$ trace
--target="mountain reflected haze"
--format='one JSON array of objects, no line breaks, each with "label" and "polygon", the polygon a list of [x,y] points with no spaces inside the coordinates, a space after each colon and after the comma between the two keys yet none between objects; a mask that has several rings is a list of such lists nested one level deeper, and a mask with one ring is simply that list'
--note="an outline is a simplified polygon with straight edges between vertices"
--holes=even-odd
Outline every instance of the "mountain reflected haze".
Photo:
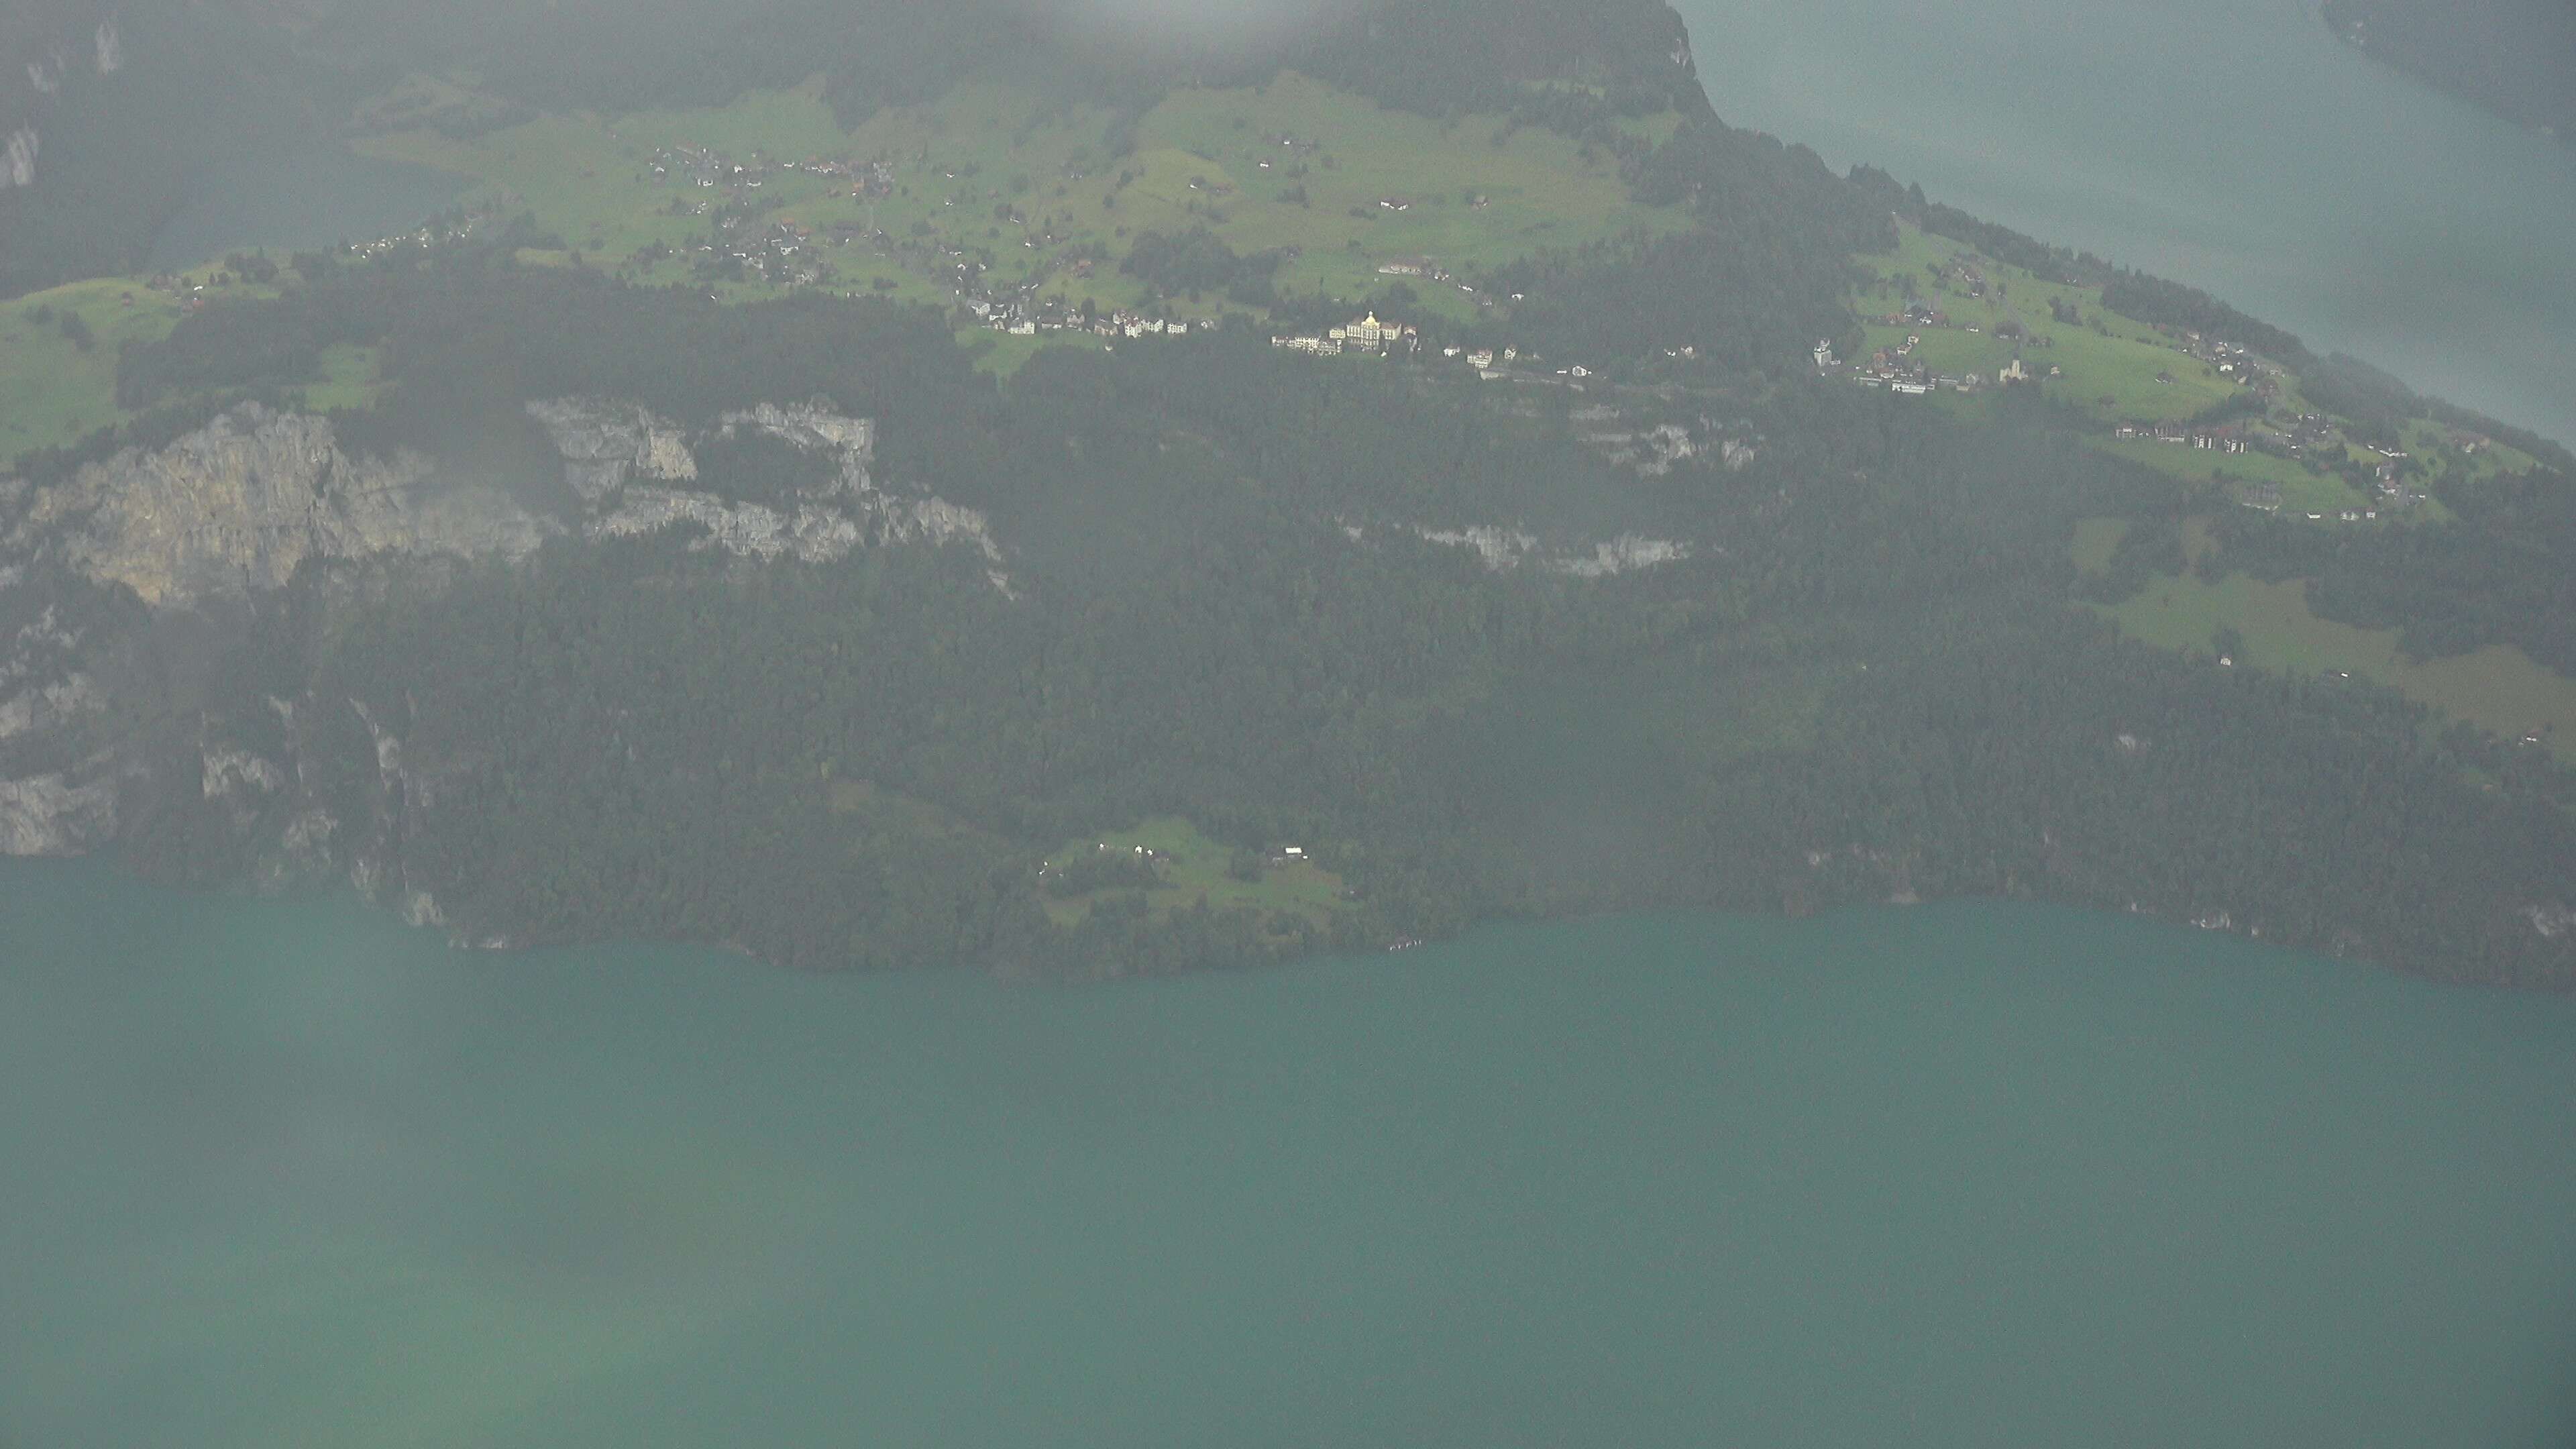
[{"label": "mountain reflected haze", "polygon": [[443,0],[21,0],[0,10],[0,1124],[0,1436],[4,1449],[717,1445],[2462,1446],[2565,1449],[2576,1429],[2576,395],[2576,182],[2546,0],[2176,0],[1896,7],[1719,0]]}]

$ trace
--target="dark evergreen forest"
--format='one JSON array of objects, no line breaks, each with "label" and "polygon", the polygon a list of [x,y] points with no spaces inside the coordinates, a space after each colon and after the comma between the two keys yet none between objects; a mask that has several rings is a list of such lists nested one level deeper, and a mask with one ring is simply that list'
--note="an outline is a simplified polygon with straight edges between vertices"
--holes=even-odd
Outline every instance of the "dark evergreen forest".
[{"label": "dark evergreen forest", "polygon": [[[1011,550],[1008,595],[971,550],[897,545],[830,565],[750,565],[671,533],[628,543],[553,543],[529,566],[410,565],[311,579],[232,642],[192,713],[173,708],[159,807],[128,833],[138,864],[201,879],[239,870],[247,826],[206,803],[192,763],[207,728],[273,746],[272,696],[355,701],[305,724],[304,755],[338,762],[337,814],[368,822],[464,934],[545,942],[645,935],[734,944],[797,966],[976,964],[1088,974],[1222,965],[1429,934],[1495,916],[1676,905],[1802,911],[1909,894],[2014,893],[2204,920],[2466,979],[2576,982],[2576,954],[2519,913],[2563,894],[2576,842],[2570,774],[2430,720],[2392,692],[2236,670],[2122,641],[2077,601],[2178,565],[2182,487],[2084,448],[2037,410],[2007,426],[1964,426],[1891,397],[1743,368],[1687,405],[1735,411],[1761,440],[1750,463],[1639,477],[1581,445],[1568,391],[1485,388],[1390,364],[1317,365],[1236,327],[1153,348],[1045,352],[1004,385],[972,371],[936,316],[879,302],[810,298],[734,309],[459,247],[428,262],[337,270],[280,301],[210,311],[124,361],[138,400],[272,384],[310,347],[350,335],[382,338],[395,388],[380,411],[339,420],[351,447],[461,447],[536,484],[556,463],[518,411],[529,396],[628,396],[682,420],[785,395],[880,419],[883,475],[986,511]],[[2421,557],[2316,559],[2249,520],[2223,547],[2325,574],[2328,606],[2420,631],[2430,649],[2511,637],[2544,654],[2575,608],[2533,518],[2565,511],[2501,488],[2448,527],[2369,536]],[[1105,902],[1074,928],[1049,922],[1034,867],[1062,841],[1173,813],[1243,851],[1302,839],[1351,885],[1332,923]],[[1485,564],[1419,531],[1480,521],[1572,543],[1627,533],[1687,541],[1688,558],[1603,578]],[[2111,579],[2080,578],[2067,552],[2077,518],[2134,520]],[[705,457],[701,486],[748,498],[776,488],[777,459]],[[385,797],[373,727],[435,788]],[[2523,537],[2528,569],[2469,563],[2496,537]]]}]

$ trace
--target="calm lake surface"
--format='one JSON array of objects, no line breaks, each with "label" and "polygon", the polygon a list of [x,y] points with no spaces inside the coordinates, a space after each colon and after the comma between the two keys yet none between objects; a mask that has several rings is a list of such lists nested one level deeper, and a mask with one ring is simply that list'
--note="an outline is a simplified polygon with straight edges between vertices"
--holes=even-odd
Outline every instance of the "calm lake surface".
[{"label": "calm lake surface", "polygon": [[1490,931],[1449,946],[1249,975],[1065,991],[958,978],[797,978],[708,953],[633,948],[501,958],[460,955],[345,902],[261,902],[153,892],[97,867],[9,864],[0,887],[0,1440],[22,1449],[293,1446],[1115,1445],[2416,1446],[2564,1449],[2576,1401],[2576,1001],[2458,991],[2215,936],[2051,909],[1974,904],[1801,922],[1652,917]]},{"label": "calm lake surface", "polygon": [[1701,78],[1721,116],[1815,147],[1836,168],[1869,161],[1975,214],[2203,287],[2327,350],[2351,351],[2431,392],[2576,444],[2576,148],[2529,133],[2380,65],[2335,38],[2305,0],[1672,0],[1689,25]]},{"label": "calm lake surface", "polygon": [[155,271],[203,265],[234,249],[264,248],[282,261],[283,253],[410,232],[435,213],[452,205],[463,190],[461,178],[432,168],[364,157],[343,149],[315,146],[304,151],[245,156],[238,164],[201,176],[189,205],[157,235],[146,266]]}]

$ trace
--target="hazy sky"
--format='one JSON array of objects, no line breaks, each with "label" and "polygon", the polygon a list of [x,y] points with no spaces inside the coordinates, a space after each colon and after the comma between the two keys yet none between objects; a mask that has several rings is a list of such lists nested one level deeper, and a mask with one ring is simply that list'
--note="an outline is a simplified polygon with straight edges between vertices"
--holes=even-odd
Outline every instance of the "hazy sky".
[{"label": "hazy sky", "polygon": [[1145,44],[1259,43],[1275,39],[1302,25],[1354,9],[1360,0],[1023,0],[1036,9],[1070,17],[1078,25],[1099,34]]}]

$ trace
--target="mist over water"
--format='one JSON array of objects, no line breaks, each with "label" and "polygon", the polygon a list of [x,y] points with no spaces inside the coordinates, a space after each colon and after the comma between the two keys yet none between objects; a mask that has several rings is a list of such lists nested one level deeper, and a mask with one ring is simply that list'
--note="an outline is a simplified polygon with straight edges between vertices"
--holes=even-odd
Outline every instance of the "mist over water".
[{"label": "mist over water", "polygon": [[1721,117],[1811,145],[1837,168],[1865,161],[1922,184],[1931,196],[2040,237],[2205,288],[2252,314],[2297,332],[2317,351],[2351,351],[2429,392],[2576,444],[2576,147],[2528,133],[2379,64],[2332,36],[2310,0],[1974,0],[1938,5],[1846,0],[1673,0],[1690,28],[1700,77]]},{"label": "mist over water", "polygon": [[2297,1449],[2370,1443],[2560,1449],[2576,1400],[2576,1002],[2454,990],[2203,934],[2052,909],[1974,905],[1791,922],[1640,918],[1485,932],[1449,946],[1259,973],[1087,989],[1015,988],[967,977],[811,978],[681,949],[464,957],[346,902],[260,902],[156,893],[92,867],[0,867],[0,1440],[22,1445],[695,1446],[721,1442],[1123,1445],[1961,1445],[2122,1442]]},{"label": "mist over water", "polygon": [[158,271],[201,265],[233,249],[265,248],[276,255],[407,233],[455,202],[466,188],[460,178],[430,168],[361,156],[344,149],[319,145],[294,150],[243,155],[233,164],[198,177],[190,204],[158,232],[145,267]]}]

